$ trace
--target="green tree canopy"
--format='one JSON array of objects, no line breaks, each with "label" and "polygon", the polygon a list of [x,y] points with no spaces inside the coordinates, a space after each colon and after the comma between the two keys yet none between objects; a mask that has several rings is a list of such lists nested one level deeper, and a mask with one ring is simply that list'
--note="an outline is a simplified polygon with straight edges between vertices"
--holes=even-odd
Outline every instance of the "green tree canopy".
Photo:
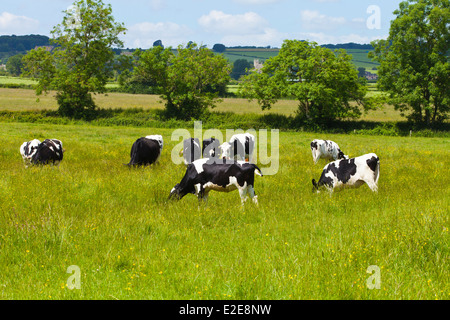
[{"label": "green tree canopy", "polygon": [[449,61],[450,39],[450,9],[449,0],[408,0],[400,3],[398,10],[394,11],[396,18],[391,22],[389,37],[385,40],[379,40],[372,43],[375,50],[370,56],[381,64],[378,70],[379,79],[378,88],[388,93],[390,102],[399,110],[411,120],[428,124],[442,121],[448,118],[450,99],[450,66]]},{"label": "green tree canopy", "polygon": [[233,64],[233,68],[231,74],[231,78],[237,80],[242,76],[247,74],[248,70],[250,70],[253,66],[253,64],[246,59],[237,59]]},{"label": "green tree canopy", "polygon": [[54,27],[51,33],[53,37],[51,41],[56,47],[51,53],[42,49],[32,50],[24,57],[24,63],[28,74],[34,76],[39,80],[36,91],[38,95],[51,89],[58,91],[56,97],[59,107],[60,115],[78,118],[89,117],[96,106],[90,93],[104,93],[108,78],[113,76],[114,64],[114,54],[113,47],[124,47],[118,36],[126,30],[122,24],[116,23],[112,14],[111,5],[106,5],[100,0],[79,0],[74,3],[71,10],[66,10],[62,23]]},{"label": "green tree canopy", "polygon": [[343,49],[334,51],[320,46],[313,42],[294,40],[285,40],[277,56],[272,57],[265,62],[261,71],[255,71],[244,77],[240,92],[245,98],[256,99],[263,109],[270,108],[279,98],[293,98],[299,101],[298,113],[303,119],[327,121],[339,118],[357,117],[361,115],[360,105],[366,110],[373,108],[373,102],[365,97],[367,90],[364,79],[358,79],[358,73],[351,61],[351,57]]},{"label": "green tree canopy", "polygon": [[8,72],[9,73],[14,76],[18,76],[21,75],[22,71],[23,64],[22,60],[23,56],[22,54],[17,54],[19,55],[15,55],[9,58],[6,64],[6,69]]},{"label": "green tree canopy", "polygon": [[133,82],[144,83],[150,86],[155,86],[166,104],[166,111],[169,116],[184,119],[199,118],[209,107],[213,108],[219,100],[219,92],[224,92],[229,80],[230,66],[223,56],[215,54],[204,46],[198,47],[196,43],[191,42],[185,47],[179,46],[175,55],[170,48],[155,47],[149,50],[137,52],[137,57],[132,75]]}]

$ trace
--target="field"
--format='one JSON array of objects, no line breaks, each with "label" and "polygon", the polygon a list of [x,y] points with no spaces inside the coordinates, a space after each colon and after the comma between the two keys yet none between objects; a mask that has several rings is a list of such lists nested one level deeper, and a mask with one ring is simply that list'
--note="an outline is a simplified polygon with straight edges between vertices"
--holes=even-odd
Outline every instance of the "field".
[{"label": "field", "polygon": [[[262,48],[248,49],[249,48],[243,49],[228,49],[223,53],[224,57],[228,59],[232,63],[238,59],[245,59],[253,63],[254,60],[257,59],[263,62],[271,57],[278,55],[279,49],[260,49]],[[375,68],[379,66],[379,64],[371,60],[368,56],[368,50],[358,49],[350,49],[346,52],[353,57],[352,61],[356,68],[363,67],[372,73],[376,73],[376,70],[372,70],[375,66]]]},{"label": "field", "polygon": [[[47,95],[43,95],[39,97],[39,102],[36,101],[37,98],[33,90],[25,89],[14,89],[0,88],[0,111],[8,110],[13,111],[42,110],[57,110],[57,104],[52,91]],[[270,110],[262,111],[256,101],[250,102],[246,99],[230,98],[226,98],[212,110],[220,112],[232,112],[240,114],[254,113],[257,114],[267,114],[274,113],[284,115],[294,115],[298,107],[298,103],[294,100],[281,100],[272,106]],[[157,95],[149,95],[114,93],[110,93],[106,95],[96,95],[94,98],[98,106],[105,109],[114,108],[120,108],[124,109],[131,108],[142,108],[143,110],[154,109],[162,109],[164,106]],[[393,106],[385,105],[382,109],[371,111],[366,115],[363,115],[361,119],[371,121],[399,121],[404,120],[397,111],[394,110]],[[377,94],[372,84],[369,84],[369,94]]]},{"label": "field", "polygon": [[[374,151],[381,159],[381,171],[378,193],[372,193],[367,186],[335,192],[312,193],[311,178],[319,179],[324,160],[314,166],[309,148],[310,141],[319,136],[311,133],[281,132],[279,138],[279,169],[277,174],[255,178],[255,189],[259,198],[259,207],[249,201],[242,209],[237,191],[227,194],[211,191],[208,205],[199,207],[195,196],[189,195],[178,202],[167,201],[170,190],[184,175],[184,166],[171,162],[171,151],[180,141],[170,141],[173,130],[165,129],[12,123],[1,123],[2,146],[0,155],[0,299],[220,299],[403,299],[450,299],[449,256],[450,143],[446,138],[385,137],[356,135],[324,135],[319,138],[336,140],[346,154],[354,156]],[[19,152],[20,144],[34,138],[60,138],[66,150],[61,166],[24,168]],[[163,134],[165,144],[160,164],[141,169],[130,169],[123,165],[128,162],[131,145],[137,138],[149,134]],[[378,266],[381,289],[370,289],[367,282],[371,274],[366,272],[370,266]],[[80,289],[68,289],[71,265],[80,269]]]}]

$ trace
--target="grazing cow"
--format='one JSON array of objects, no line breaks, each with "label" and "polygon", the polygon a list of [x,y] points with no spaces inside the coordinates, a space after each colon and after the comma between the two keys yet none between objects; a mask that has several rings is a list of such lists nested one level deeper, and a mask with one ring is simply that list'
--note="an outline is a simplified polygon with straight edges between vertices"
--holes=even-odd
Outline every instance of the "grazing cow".
[{"label": "grazing cow", "polygon": [[196,194],[199,200],[203,200],[207,201],[209,191],[214,190],[222,192],[229,192],[238,189],[241,199],[242,206],[247,198],[247,194],[251,197],[254,203],[258,203],[254,188],[254,175],[257,169],[257,174],[262,176],[261,170],[256,165],[245,162],[236,162],[229,164],[208,163],[209,158],[195,161],[187,167],[185,174],[180,183],[176,185],[171,191],[169,198],[181,199],[188,193]]},{"label": "grazing cow", "polygon": [[253,162],[253,154],[255,143],[255,137],[251,134],[245,133],[243,134],[237,134],[232,136],[229,142],[230,143],[226,142],[219,146],[219,148],[222,154],[222,159],[230,160],[231,159],[235,160],[239,158],[244,161]]},{"label": "grazing cow", "polygon": [[31,159],[31,163],[38,165],[38,164],[43,165],[50,164],[58,166],[63,159],[63,155],[65,151],[61,141],[57,139],[47,139],[38,145],[38,146],[34,154]]},{"label": "grazing cow", "polygon": [[315,165],[320,158],[334,161],[341,159],[348,159],[348,156],[344,155],[344,154],[339,147],[335,142],[329,140],[325,140],[315,139],[310,143],[313,158]]},{"label": "grazing cow", "polygon": [[198,138],[188,138],[183,141],[183,149],[182,151],[184,162],[186,166],[197,160],[201,158],[201,150],[200,143]]},{"label": "grazing cow", "polygon": [[158,161],[161,155],[162,145],[159,140],[149,139],[145,137],[141,137],[134,142],[131,149],[130,156],[131,157],[130,162],[126,165],[130,166],[145,166],[150,165]]},{"label": "grazing cow", "polygon": [[380,171],[380,165],[378,156],[374,153],[370,153],[355,158],[339,160],[327,164],[324,168],[318,183],[313,178],[312,182],[313,186],[313,191],[317,190],[319,193],[319,187],[324,186],[331,192],[336,188],[347,187],[358,187],[365,183],[368,185],[371,190],[375,192],[378,190],[378,185],[377,187]]},{"label": "grazing cow", "polygon": [[217,139],[213,138],[203,139],[202,154],[203,158],[216,158],[218,155],[218,149],[220,145],[220,141]]},{"label": "grazing cow", "polygon": [[20,153],[23,159],[25,166],[27,167],[31,164],[31,160],[33,156],[36,152],[38,147],[41,142],[37,139],[34,139],[34,140],[26,142],[23,143],[20,148]]}]

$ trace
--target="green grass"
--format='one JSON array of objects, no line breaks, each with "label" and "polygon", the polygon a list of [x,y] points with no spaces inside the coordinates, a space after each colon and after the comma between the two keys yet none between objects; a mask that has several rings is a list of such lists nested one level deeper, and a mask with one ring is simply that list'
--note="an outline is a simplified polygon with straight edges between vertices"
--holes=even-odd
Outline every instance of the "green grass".
[{"label": "green grass", "polygon": [[[182,179],[184,166],[172,164],[170,154],[178,141],[171,141],[172,130],[147,128],[1,123],[2,146],[0,155],[0,299],[446,299],[450,299],[449,254],[450,147],[448,138],[411,138],[347,135],[321,135],[302,133],[280,133],[280,166],[277,175],[256,177],[255,188],[259,198],[259,208],[248,202],[241,210],[238,193],[210,193],[208,206],[199,210],[195,196],[189,195],[177,203],[166,201],[171,188]],[[311,193],[311,178],[318,179],[325,161],[313,165],[309,144],[313,138],[333,139],[351,157],[374,151],[381,159],[381,171],[378,194],[372,193],[367,186],[335,192],[331,197],[327,192]],[[60,138],[67,152],[60,167],[36,167],[25,169],[19,153],[20,144],[33,138]],[[165,144],[160,164],[143,169],[130,170],[122,164],[128,162],[131,145],[139,136],[162,133]],[[366,268],[376,264],[381,270],[381,289],[368,290]],[[81,290],[69,290],[66,284],[70,275],[66,271],[73,264],[81,269]]]}]

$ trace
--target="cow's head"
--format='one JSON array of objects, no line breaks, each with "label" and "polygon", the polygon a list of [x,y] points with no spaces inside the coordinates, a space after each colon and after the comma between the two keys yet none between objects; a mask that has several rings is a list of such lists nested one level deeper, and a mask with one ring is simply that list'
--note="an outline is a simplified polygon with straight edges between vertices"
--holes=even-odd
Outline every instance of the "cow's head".
[{"label": "cow's head", "polygon": [[338,156],[338,160],[343,159],[348,159],[350,158],[346,155],[340,150],[339,149]]},{"label": "cow's head", "polygon": [[182,189],[179,183],[174,186],[174,187],[171,191],[168,199],[171,200],[180,200],[185,194],[182,193]]},{"label": "cow's head", "polygon": [[232,146],[230,143],[226,142],[219,146],[219,150],[221,153],[221,158],[225,160],[230,160],[231,158],[232,150]]}]

